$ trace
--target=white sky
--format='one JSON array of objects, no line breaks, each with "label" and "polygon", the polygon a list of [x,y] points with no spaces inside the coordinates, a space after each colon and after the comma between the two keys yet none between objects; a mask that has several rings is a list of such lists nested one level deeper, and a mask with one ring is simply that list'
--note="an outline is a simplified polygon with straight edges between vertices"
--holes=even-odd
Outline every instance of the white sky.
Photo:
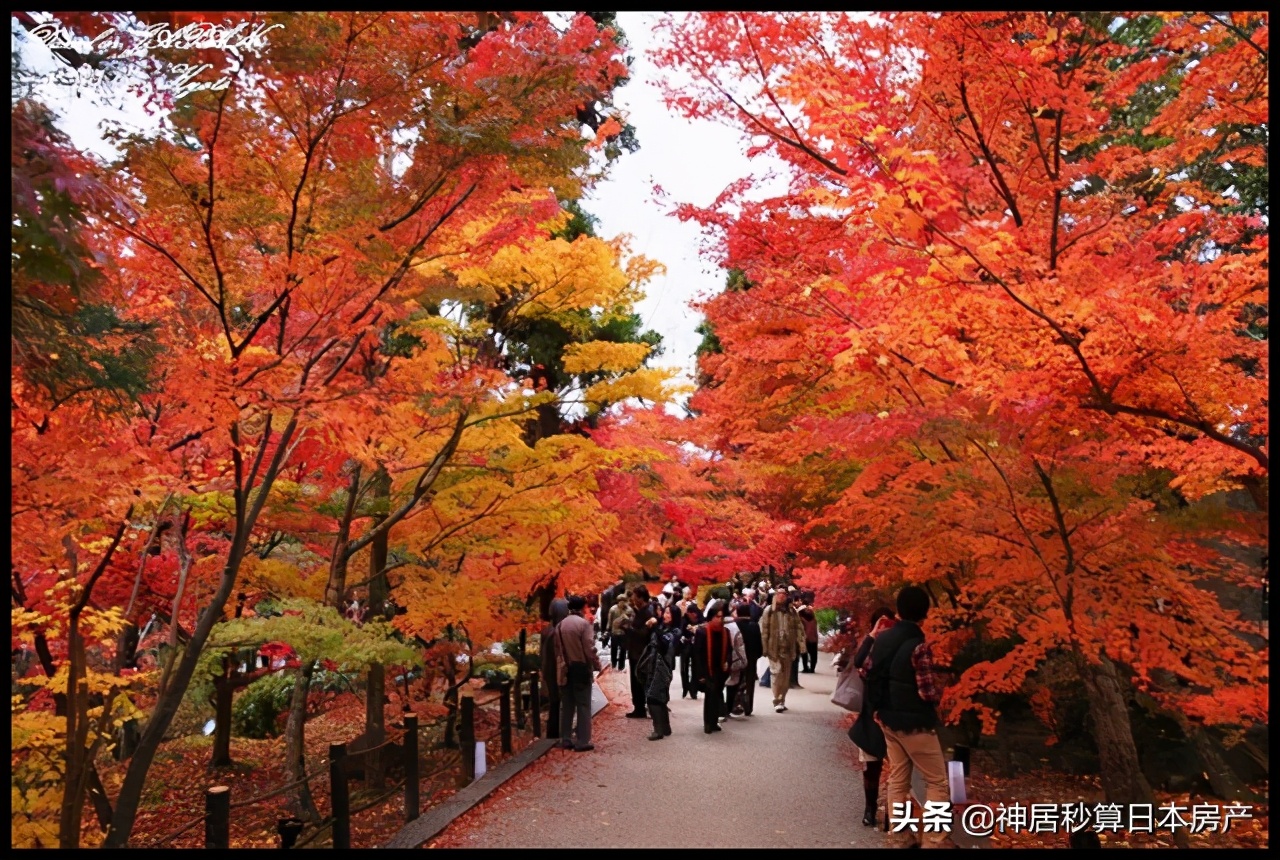
[{"label": "white sky", "polygon": [[[584,208],[601,219],[599,233],[605,237],[627,232],[633,236],[632,251],[665,263],[668,272],[648,285],[646,298],[636,306],[646,325],[662,334],[665,353],[655,364],[680,366],[691,381],[696,349],[702,337],[694,332],[702,318],[687,306],[692,299],[722,290],[726,273],[713,262],[700,260],[698,250],[700,231],[695,223],[682,223],[665,210],[678,202],[708,205],[732,182],[752,172],[753,164],[745,155],[746,144],[738,131],[708,120],[689,121],[667,109],[657,84],[658,71],[646,53],[655,42],[654,25],[664,13],[650,12],[620,12],[616,17],[631,47],[632,77],[614,98],[615,105],[628,112],[641,146],[639,152],[622,155],[612,166],[609,179],[599,184],[584,202]],[[656,203],[651,190],[656,183],[667,192],[669,203]],[[777,193],[783,190],[778,180],[767,185]],[[762,159],[755,159],[756,174],[763,174]]]},{"label": "white sky", "polygon": [[[689,121],[667,110],[656,82],[659,75],[647,52],[655,43],[654,25],[664,12],[620,12],[617,21],[625,32],[633,59],[631,80],[615,96],[615,105],[626,112],[642,147],[637,153],[625,153],[612,166],[609,178],[598,185],[583,202],[586,210],[600,218],[600,235],[631,234],[631,251],[664,262],[668,272],[647,284],[647,296],[636,307],[646,326],[663,335],[664,354],[654,364],[679,367],[688,381],[692,379],[694,352],[701,338],[694,330],[702,319],[689,306],[689,301],[721,290],[726,275],[715,263],[698,258],[700,231],[696,224],[679,222],[668,210],[679,202],[707,205],[731,182],[752,172],[753,164],[744,156],[746,145],[737,131],[707,120]],[[102,122],[154,128],[156,123],[125,97],[111,105],[88,89],[77,96],[72,86],[50,82],[37,96],[62,116],[60,124],[76,146],[110,158],[116,154],[102,136]],[[27,38],[23,53],[32,68],[51,72],[59,65],[41,45]],[[771,161],[757,157],[754,173],[763,175]],[[657,184],[667,192],[667,202],[656,201],[652,189]],[[783,191],[780,179],[761,185],[774,194]],[[11,31],[22,29],[11,17]],[[19,36],[11,40],[16,51]]]}]

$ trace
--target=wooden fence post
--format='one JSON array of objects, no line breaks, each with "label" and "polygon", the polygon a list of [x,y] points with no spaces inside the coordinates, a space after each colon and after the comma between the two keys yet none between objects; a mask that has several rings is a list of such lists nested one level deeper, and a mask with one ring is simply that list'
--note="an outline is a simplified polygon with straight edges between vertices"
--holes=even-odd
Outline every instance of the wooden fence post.
[{"label": "wooden fence post", "polygon": [[206,811],[205,820],[205,848],[229,850],[229,830],[230,788],[226,786],[213,786],[206,789],[205,804]]},{"label": "wooden fence post", "polygon": [[517,677],[514,687],[514,717],[515,727],[519,730],[524,730],[526,723],[524,702],[526,677]]},{"label": "wooden fence post", "polygon": [[531,696],[531,700],[532,734],[534,738],[541,738],[542,734],[541,725],[541,704],[540,681],[540,673],[536,670],[530,672]]},{"label": "wooden fence post", "polygon": [[512,685],[509,681],[502,683],[500,690],[500,714],[501,751],[505,754],[510,754],[512,750],[511,706]]},{"label": "wooden fence post", "polygon": [[332,828],[333,848],[338,849],[350,849],[350,827],[349,798],[345,768],[346,744],[330,744],[329,755],[331,803],[333,822]]},{"label": "wooden fence post", "polygon": [[463,770],[464,784],[469,784],[475,780],[476,776],[476,746],[474,722],[474,697],[468,689],[465,695],[460,696],[459,703],[460,722],[459,727],[459,737]]},{"label": "wooden fence post", "polygon": [[405,786],[405,811],[406,821],[413,821],[418,817],[420,806],[418,717],[414,714],[405,714],[404,725]]},{"label": "wooden fence post", "polygon": [[294,817],[288,817],[277,820],[277,831],[281,840],[280,847],[284,849],[292,848],[305,825],[304,820]]},{"label": "wooden fence post", "polygon": [[515,680],[515,715],[517,728],[523,730],[525,723],[525,710],[523,700],[524,681],[526,676],[525,671],[525,662],[527,634],[527,630],[521,629],[518,640],[517,659],[517,670]]}]

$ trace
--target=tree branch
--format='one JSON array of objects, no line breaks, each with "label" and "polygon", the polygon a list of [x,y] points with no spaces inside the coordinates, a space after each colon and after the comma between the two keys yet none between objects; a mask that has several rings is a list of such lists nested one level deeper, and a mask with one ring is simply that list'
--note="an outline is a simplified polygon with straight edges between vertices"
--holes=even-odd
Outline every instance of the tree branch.
[{"label": "tree branch", "polygon": [[999,191],[1009,208],[1015,223],[1019,228],[1024,224],[1016,201],[999,168],[992,152],[982,135],[975,116],[968,100],[966,84],[962,79],[959,84],[959,94],[967,117],[972,127],[979,146],[992,172]]}]

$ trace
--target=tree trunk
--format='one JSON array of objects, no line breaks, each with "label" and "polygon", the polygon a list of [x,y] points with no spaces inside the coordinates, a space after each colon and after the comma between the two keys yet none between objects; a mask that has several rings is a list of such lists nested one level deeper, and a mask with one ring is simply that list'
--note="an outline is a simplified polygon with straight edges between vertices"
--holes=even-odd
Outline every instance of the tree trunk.
[{"label": "tree trunk", "polygon": [[1199,757],[1205,773],[1215,794],[1225,800],[1254,803],[1258,802],[1262,799],[1242,781],[1222,756],[1217,741],[1202,727],[1190,724],[1179,718]]},{"label": "tree trunk", "polygon": [[346,585],[349,557],[350,531],[358,499],[361,469],[358,465],[352,465],[348,487],[348,496],[343,514],[338,523],[338,528],[335,536],[328,578],[325,593],[325,603],[336,608],[341,614],[346,591]]},{"label": "tree trunk", "polygon": [[[68,622],[68,671],[66,693],[67,698],[63,780],[64,788],[59,821],[59,848],[78,848],[83,807],[90,780],[89,773],[94,770],[94,757],[110,719],[110,713],[118,688],[113,687],[101,700],[103,710],[94,740],[90,743],[89,709],[94,703],[90,701],[85,642],[80,630],[80,616],[90,601],[93,587],[106,570],[127,528],[133,509],[130,505],[110,545],[69,609]],[[76,581],[79,567],[74,543],[68,538],[66,542],[70,564],[70,581]]]},{"label": "tree trunk", "polygon": [[[243,511],[242,527],[236,530],[218,586],[208,606],[200,615],[180,660],[153,708],[128,767],[116,803],[111,828],[106,836],[104,847],[121,848],[126,845],[131,834],[149,769],[193,676],[201,652],[215,624],[220,618],[233,589],[254,526],[285,457],[298,422],[296,413],[289,421],[276,443],[277,449],[257,487],[236,488],[237,511]],[[270,422],[262,443],[265,447],[270,429]],[[233,439],[238,443],[238,429],[233,428]],[[171,623],[177,624],[176,616]]]},{"label": "tree trunk", "polygon": [[127,760],[133,753],[137,746],[139,737],[138,720],[130,719],[123,723],[119,731],[118,741],[113,751],[113,757],[118,761]]},{"label": "tree trunk", "polygon": [[86,768],[93,764],[86,760],[85,746],[88,733],[88,683],[84,675],[84,647],[77,625],[73,624],[70,629],[68,648],[69,678],[68,683],[68,704],[66,718],[66,748],[64,778],[64,793],[60,812],[59,833],[59,849],[74,849],[79,847],[82,811],[85,794]]},{"label": "tree trunk", "polygon": [[[446,652],[444,656],[444,664],[446,683],[446,688],[443,699],[443,703],[448,709],[446,717],[444,734],[442,742],[445,747],[452,747],[455,743],[455,727],[458,714],[458,693],[464,681],[457,681],[457,662],[453,653]],[[446,625],[446,631],[450,636],[452,632],[452,625]]]},{"label": "tree trunk", "polygon": [[[306,773],[305,744],[305,727],[307,698],[315,663],[306,662],[298,669],[286,726],[286,757],[288,776],[290,783],[301,781]],[[308,821],[318,821],[320,817],[314,803],[308,782],[303,782],[289,793],[294,815]]]},{"label": "tree trunk", "polygon": [[139,641],[139,629],[136,624],[129,621],[119,635],[114,665],[115,674],[120,675],[123,668],[135,668],[136,652]]},{"label": "tree trunk", "polygon": [[210,768],[229,767],[233,765],[230,749],[233,694],[235,685],[224,666],[224,673],[214,678],[215,702],[215,723],[213,739],[213,749]]},{"label": "tree trunk", "polygon": [[[223,665],[223,674],[213,679],[214,687],[215,725],[213,739],[213,752],[209,768],[234,767],[230,749],[232,727],[232,706],[235,691],[248,685],[271,672],[269,667],[256,667],[258,656],[255,650],[247,650],[225,657]],[[247,672],[242,666],[247,666]]]},{"label": "tree trunk", "polygon": [[[545,622],[550,620],[550,608],[558,589],[558,582],[559,574],[557,573],[548,582],[540,584],[534,588],[525,606],[530,607],[536,602],[539,612],[539,618]],[[617,599],[625,601],[626,595],[624,594]]]},{"label": "tree trunk", "polygon": [[88,795],[93,805],[100,828],[105,832],[111,824],[112,808],[104,786],[94,764],[90,762],[88,768]]},{"label": "tree trunk", "polygon": [[561,418],[558,405],[554,403],[547,403],[536,406],[537,412],[537,439],[545,439],[560,433]]},{"label": "tree trunk", "polygon": [[1102,654],[1100,664],[1090,664],[1082,658],[1076,662],[1087,694],[1100,761],[1101,778],[1107,802],[1123,804],[1152,803],[1152,791],[1142,771],[1133,737],[1124,681],[1114,663]]},{"label": "tree trunk", "polygon": [[1242,483],[1258,510],[1264,514],[1269,513],[1269,476],[1260,476],[1250,475],[1242,479]]},{"label": "tree trunk", "polygon": [[[384,701],[385,695],[385,667],[381,664],[371,664],[368,668],[366,694],[366,715],[364,736],[369,750],[385,741]],[[372,790],[382,790],[384,783],[383,750],[373,750],[366,755],[364,769],[366,786]]]},{"label": "tree trunk", "polygon": [[[387,562],[390,528],[377,536],[370,545],[368,600],[369,618],[381,620],[387,617],[386,605],[389,599],[389,587],[385,569]],[[371,664],[367,675],[365,736],[369,747],[379,746],[385,738],[385,667],[380,664]],[[386,519],[385,511],[389,505],[390,476],[381,466],[373,477],[370,488],[374,514],[373,529]],[[380,791],[384,784],[385,767],[381,749],[366,755],[365,775],[367,788]]]}]

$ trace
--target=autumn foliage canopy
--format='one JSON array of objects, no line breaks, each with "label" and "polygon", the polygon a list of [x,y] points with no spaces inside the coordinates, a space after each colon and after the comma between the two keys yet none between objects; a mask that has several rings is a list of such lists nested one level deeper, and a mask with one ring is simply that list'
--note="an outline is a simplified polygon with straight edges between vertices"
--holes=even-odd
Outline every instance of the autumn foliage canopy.
[{"label": "autumn foliage canopy", "polygon": [[732,273],[728,289],[703,304],[713,341],[701,358],[702,387],[692,400],[699,444],[719,453],[761,511],[800,530],[798,564],[813,585],[850,607],[889,596],[901,582],[927,583],[939,602],[929,626],[957,676],[943,700],[952,720],[976,713],[985,732],[996,730],[1000,695],[1044,687],[1040,710],[1052,726],[1054,677],[1084,682],[1109,795],[1116,799],[1144,797],[1122,690],[1131,685],[1188,728],[1267,720],[1267,653],[1256,613],[1241,614],[1239,593],[1258,594],[1258,558],[1266,552],[1268,444],[1267,22],[1259,15],[896,14],[879,16],[713,12],[671,24],[660,60],[673,71],[668,102],[686,115],[726,121],[785,172],[787,192],[766,198],[744,179],[705,209],[683,204],[678,213],[705,226],[709,248]]},{"label": "autumn foliage canopy", "polygon": [[[538,608],[556,594],[596,592],[625,574],[721,584],[739,572],[790,576],[859,619],[906,582],[925,584],[936,601],[927,628],[948,678],[945,718],[990,735],[1015,696],[1055,732],[1069,700],[1083,696],[1110,800],[1150,799],[1133,740],[1131,702],[1177,721],[1213,772],[1216,740],[1267,719],[1267,630],[1252,600],[1267,547],[1269,456],[1268,16],[1256,13],[705,13],[666,20],[656,56],[672,111],[740,128],[750,155],[770,158],[786,185],[772,197],[746,176],[705,207],[677,201],[674,214],[704,227],[706,253],[728,272],[726,289],[700,302],[706,335],[685,420],[662,409],[680,391],[634,307],[661,265],[596,232],[579,201],[635,137],[612,98],[629,74],[624,40],[608,13],[577,13],[558,24],[542,13],[136,13],[145,24],[276,25],[263,51],[152,51],[140,62],[159,81],[166,62],[204,62],[231,87],[141,93],[163,126],[155,134],[115,135],[112,160],[77,151],[36,97],[13,99],[11,431],[15,845],[128,845],[150,766],[181,704],[216,687],[228,712],[241,649],[289,658],[288,766],[302,776],[307,693],[319,665],[368,678],[370,738],[382,731],[384,671],[454,657],[539,628]],[[60,25],[93,38],[120,22],[106,12],[60,15]],[[129,737],[122,777],[103,790],[97,764]],[[221,718],[214,746],[229,760],[229,728]],[[298,815],[316,813],[306,785],[296,792]]]}]

